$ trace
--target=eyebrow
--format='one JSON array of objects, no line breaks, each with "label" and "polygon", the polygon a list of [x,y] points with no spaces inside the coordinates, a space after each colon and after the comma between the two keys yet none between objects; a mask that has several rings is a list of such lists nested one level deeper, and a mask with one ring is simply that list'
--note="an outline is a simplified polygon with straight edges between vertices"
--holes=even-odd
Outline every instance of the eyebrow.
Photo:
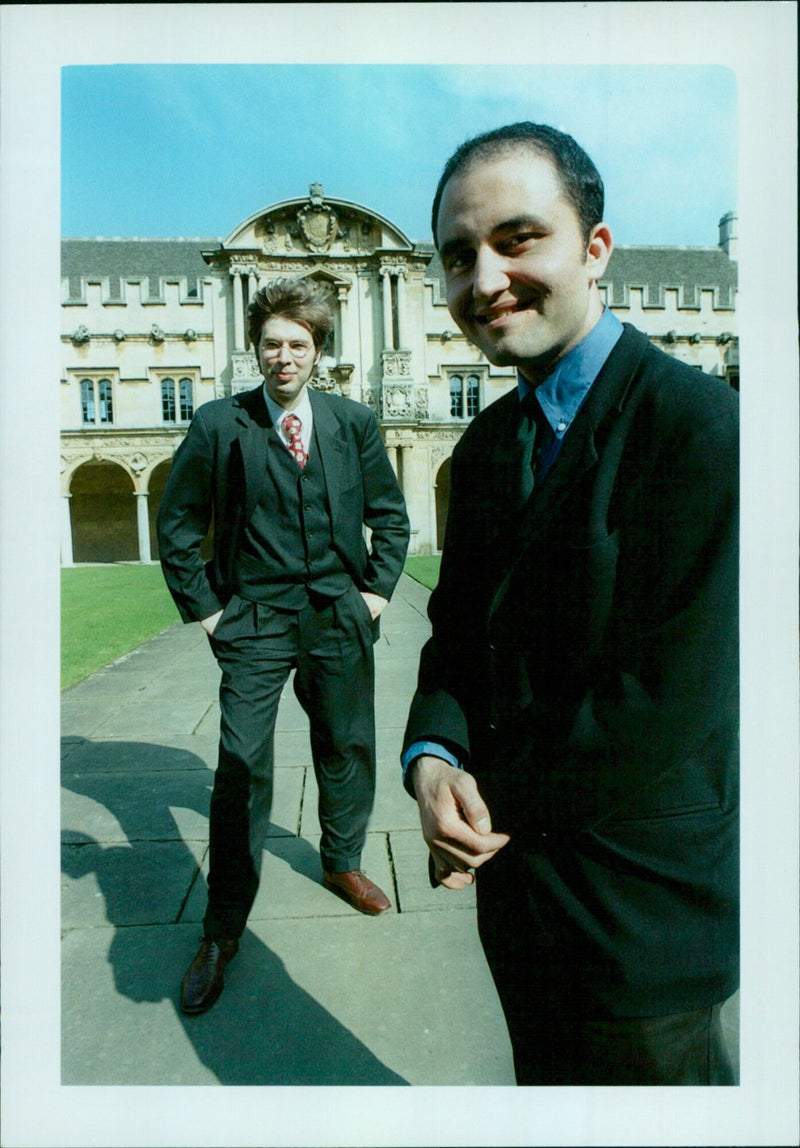
[{"label": "eyebrow", "polygon": [[[516,231],[528,229],[539,230],[548,230],[549,226],[542,218],[535,215],[525,214],[501,222],[492,229],[491,236],[493,237]],[[454,253],[470,246],[469,242],[463,237],[457,236],[444,243],[440,249],[440,257],[443,262]]]}]

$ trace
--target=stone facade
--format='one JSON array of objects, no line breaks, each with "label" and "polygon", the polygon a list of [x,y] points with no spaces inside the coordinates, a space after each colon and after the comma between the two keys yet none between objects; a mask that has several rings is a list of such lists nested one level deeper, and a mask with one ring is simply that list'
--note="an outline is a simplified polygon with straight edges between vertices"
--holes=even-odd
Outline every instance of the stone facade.
[{"label": "stone facade", "polygon": [[[157,560],[154,520],[172,458],[195,409],[207,401],[253,387],[260,381],[246,329],[246,307],[257,287],[279,276],[307,276],[327,284],[335,301],[335,328],[314,384],[369,405],[378,418],[389,454],[407,499],[412,526],[411,554],[433,554],[441,548],[449,494],[449,467],[452,450],[472,417],[515,384],[512,370],[492,367],[456,328],[446,308],[443,269],[431,244],[411,242],[392,222],[355,203],[326,197],[320,184],[312,184],[308,197],[275,204],[246,219],[224,239],[64,239],[62,249],[61,477],[63,502],[62,563]],[[716,248],[617,247],[600,286],[606,302],[621,320],[634,323],[668,352],[738,387],[735,215],[720,220],[720,243]]]}]

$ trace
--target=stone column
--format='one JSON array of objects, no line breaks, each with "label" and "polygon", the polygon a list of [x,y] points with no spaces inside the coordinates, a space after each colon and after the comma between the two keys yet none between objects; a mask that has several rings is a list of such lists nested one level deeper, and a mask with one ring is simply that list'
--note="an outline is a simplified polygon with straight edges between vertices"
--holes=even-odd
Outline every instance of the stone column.
[{"label": "stone column", "polygon": [[407,302],[406,297],[406,268],[399,268],[397,276],[397,295],[398,317],[398,348],[407,348],[406,337],[408,331],[406,306]]},{"label": "stone column", "polygon": [[247,303],[249,304],[252,300],[259,286],[259,282],[257,270],[255,267],[251,267],[248,272],[248,282],[249,286]]},{"label": "stone column", "polygon": [[232,284],[234,311],[234,351],[240,352],[244,350],[244,327],[242,293],[243,286],[242,279],[242,270],[238,267],[233,267],[230,272]]},{"label": "stone column", "polygon": [[394,348],[393,337],[392,306],[391,295],[391,283],[390,272],[388,268],[383,268],[381,272],[383,283],[383,344],[384,350],[390,350]]},{"label": "stone column", "polygon": [[61,566],[70,567],[74,565],[72,538],[71,513],[70,502],[71,498],[71,494],[67,493],[62,496],[61,550]]},{"label": "stone column", "polygon": [[387,444],[386,449],[390,463],[397,478],[399,476],[398,467],[398,446]]},{"label": "stone column", "polygon": [[394,461],[395,471],[401,491],[405,495],[404,486],[404,468],[407,458],[407,448],[399,444],[396,449],[396,456]]},{"label": "stone column", "polygon": [[429,456],[428,465],[429,470],[428,493],[428,505],[430,550],[430,554],[436,554],[438,547],[438,531],[436,491],[437,467],[434,461]]},{"label": "stone column", "polygon": [[135,492],[137,511],[139,558],[140,563],[150,563],[151,559],[148,505],[148,492]]}]

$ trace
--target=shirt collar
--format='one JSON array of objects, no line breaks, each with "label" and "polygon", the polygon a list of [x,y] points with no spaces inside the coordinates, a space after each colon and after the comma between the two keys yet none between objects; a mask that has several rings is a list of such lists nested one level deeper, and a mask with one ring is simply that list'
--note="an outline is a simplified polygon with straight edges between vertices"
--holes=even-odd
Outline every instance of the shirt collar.
[{"label": "shirt collar", "polygon": [[283,420],[287,415],[293,413],[297,415],[302,425],[302,437],[305,442],[310,432],[313,421],[313,416],[308,387],[304,389],[301,396],[293,409],[289,410],[278,405],[269,395],[264,384],[262,390],[269,414],[274,426],[280,428]]},{"label": "shirt collar", "polygon": [[[582,403],[616,343],[623,333],[623,325],[605,306],[601,317],[588,334],[559,361],[555,368],[536,389],[537,399],[558,440],[566,434]],[[531,390],[529,383],[519,374],[518,379],[518,392],[521,401]]]}]

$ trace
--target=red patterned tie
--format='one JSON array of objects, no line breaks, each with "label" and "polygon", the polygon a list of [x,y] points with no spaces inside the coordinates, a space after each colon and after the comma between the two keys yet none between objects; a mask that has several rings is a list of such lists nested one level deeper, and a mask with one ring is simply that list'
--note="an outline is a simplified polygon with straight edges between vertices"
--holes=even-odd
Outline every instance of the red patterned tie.
[{"label": "red patterned tie", "polygon": [[288,439],[288,448],[300,467],[304,468],[306,464],[308,456],[304,448],[300,434],[302,424],[299,418],[294,414],[290,414],[284,418],[283,423]]}]

